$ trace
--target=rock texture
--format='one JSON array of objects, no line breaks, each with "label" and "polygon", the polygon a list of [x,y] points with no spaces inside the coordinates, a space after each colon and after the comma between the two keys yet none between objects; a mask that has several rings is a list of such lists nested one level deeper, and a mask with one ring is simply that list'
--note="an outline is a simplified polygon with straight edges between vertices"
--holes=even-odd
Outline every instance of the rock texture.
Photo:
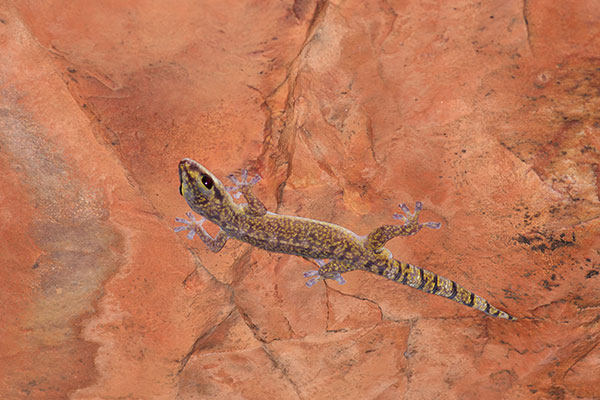
[{"label": "rock texture", "polygon": [[[361,1],[357,0],[114,2],[0,0],[0,364],[0,397],[4,399],[399,399],[600,399],[600,4],[596,1]],[[497,320],[438,297],[428,295],[363,272],[348,272],[346,286],[331,281],[308,290],[300,273],[315,266],[301,258],[267,253],[232,240],[218,255],[171,229],[188,208],[178,193],[177,162],[184,157],[195,158],[221,177],[247,166],[264,176],[256,191],[271,210],[339,223],[362,235],[391,220],[399,202],[424,201],[424,220],[441,221],[444,228],[388,243],[395,256],[454,279],[520,318],[515,323]]]}]

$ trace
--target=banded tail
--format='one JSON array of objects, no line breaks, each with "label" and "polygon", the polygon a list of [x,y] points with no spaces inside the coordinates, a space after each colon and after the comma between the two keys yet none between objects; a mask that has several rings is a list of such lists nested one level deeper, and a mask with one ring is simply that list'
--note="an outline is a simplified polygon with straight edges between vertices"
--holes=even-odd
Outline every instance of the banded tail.
[{"label": "banded tail", "polygon": [[438,295],[455,301],[463,305],[474,308],[492,316],[511,320],[518,319],[493,306],[485,299],[477,295],[451,280],[419,267],[392,259],[388,268],[375,272],[389,279],[428,293]]}]

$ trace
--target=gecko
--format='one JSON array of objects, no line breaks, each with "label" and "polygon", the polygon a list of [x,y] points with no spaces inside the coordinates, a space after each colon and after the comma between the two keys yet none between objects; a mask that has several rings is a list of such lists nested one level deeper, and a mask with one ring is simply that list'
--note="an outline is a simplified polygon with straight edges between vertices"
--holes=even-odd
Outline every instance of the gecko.
[{"label": "gecko", "polygon": [[[235,186],[227,187],[200,163],[185,157],[178,165],[180,182],[179,191],[193,211],[203,217],[197,221],[191,212],[185,213],[189,219],[178,218],[174,220],[185,225],[174,228],[176,232],[189,231],[187,237],[191,240],[196,234],[212,252],[219,252],[231,237],[268,251],[299,256],[314,260],[320,268],[304,272],[304,278],[311,278],[305,283],[309,288],[321,280],[330,279],[342,284],[346,283],[341,273],[357,270],[364,270],[428,293],[438,295],[476,309],[492,316],[512,320],[516,318],[490,304],[487,300],[449,279],[417,266],[394,259],[391,251],[384,247],[385,243],[394,237],[415,235],[423,228],[439,229],[441,224],[437,222],[420,223],[418,219],[422,208],[422,202],[416,202],[415,211],[411,213],[405,204],[398,205],[404,214],[394,214],[393,218],[403,221],[402,225],[383,225],[366,236],[360,236],[348,229],[332,223],[295,216],[282,215],[270,212],[254,194],[251,188],[261,179],[258,174],[248,181],[248,171],[243,169],[240,180],[233,174],[228,176]],[[220,227],[214,238],[204,229],[203,224],[207,219]],[[246,203],[236,203],[233,199],[243,195]]]}]

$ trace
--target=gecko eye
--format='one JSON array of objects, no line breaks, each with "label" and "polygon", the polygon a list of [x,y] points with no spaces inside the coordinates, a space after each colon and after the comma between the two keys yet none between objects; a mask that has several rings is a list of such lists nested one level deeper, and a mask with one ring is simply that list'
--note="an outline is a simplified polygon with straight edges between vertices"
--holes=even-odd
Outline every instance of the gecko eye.
[{"label": "gecko eye", "polygon": [[202,182],[205,187],[210,190],[213,186],[213,181],[209,176],[205,175],[203,175],[201,179]]},{"label": "gecko eye", "polygon": [[183,189],[182,184],[180,181],[179,189],[180,195],[184,196],[183,195]]}]

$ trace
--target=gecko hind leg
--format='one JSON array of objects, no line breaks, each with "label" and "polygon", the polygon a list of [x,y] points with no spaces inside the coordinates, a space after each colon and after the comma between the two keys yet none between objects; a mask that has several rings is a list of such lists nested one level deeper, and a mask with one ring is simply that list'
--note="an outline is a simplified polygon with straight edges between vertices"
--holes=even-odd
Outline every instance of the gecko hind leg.
[{"label": "gecko hind leg", "polygon": [[403,221],[405,225],[408,225],[414,227],[419,227],[417,231],[423,227],[427,227],[437,229],[441,227],[441,223],[437,222],[431,222],[419,223],[418,221],[419,215],[423,207],[422,202],[417,201],[415,205],[415,212],[411,213],[407,205],[404,203],[399,204],[399,206],[405,215],[400,214],[396,213],[392,215],[394,219]]},{"label": "gecko hind leg", "polygon": [[304,272],[303,275],[306,278],[311,278],[306,283],[306,287],[311,287],[320,280],[331,279],[337,281],[341,285],[346,283],[345,279],[340,274],[352,270],[352,266],[349,264],[337,261],[331,261],[327,263],[322,260],[315,260],[319,266],[319,270],[312,270]]},{"label": "gecko hind leg", "polygon": [[418,219],[422,208],[422,202],[418,201],[415,205],[415,210],[412,214],[408,207],[403,203],[399,205],[404,215],[396,213],[392,218],[403,221],[403,225],[385,225],[378,228],[369,234],[368,236],[366,245],[374,251],[380,251],[386,242],[395,237],[400,236],[407,236],[414,235],[425,227],[433,229],[438,229],[441,227],[441,223],[437,222],[429,222],[419,223]]}]

